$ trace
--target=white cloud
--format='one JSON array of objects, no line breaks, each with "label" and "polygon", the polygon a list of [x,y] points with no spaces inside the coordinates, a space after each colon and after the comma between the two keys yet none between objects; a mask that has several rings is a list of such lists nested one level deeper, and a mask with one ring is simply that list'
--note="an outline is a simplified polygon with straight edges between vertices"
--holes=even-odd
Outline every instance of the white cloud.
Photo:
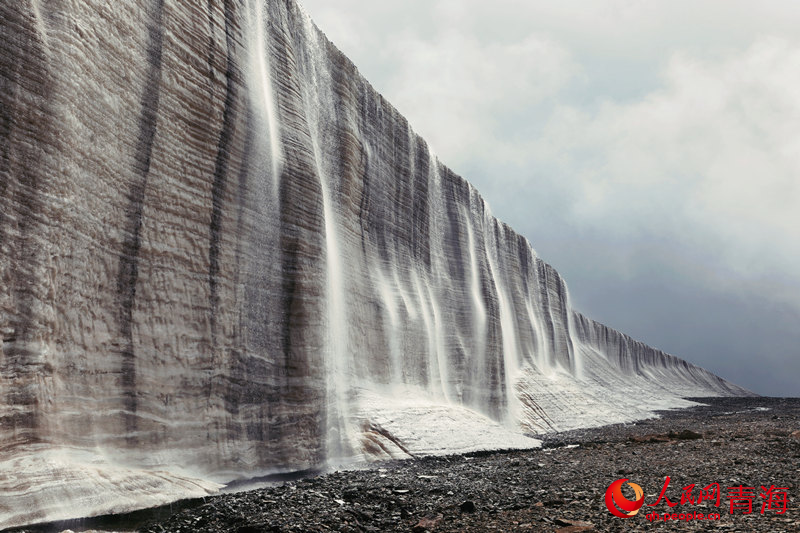
[{"label": "white cloud", "polygon": [[800,47],[784,40],[763,38],[742,52],[713,61],[677,54],[671,59],[663,74],[663,87],[632,103],[606,103],[594,114],[567,106],[556,111],[543,139],[536,143],[537,159],[572,178],[573,215],[580,225],[602,224],[608,232],[624,235],[637,234],[679,243],[691,255],[705,256],[708,263],[723,265],[740,280],[769,280],[776,297],[784,297],[787,288],[776,280],[788,280],[800,287],[800,239],[796,239],[800,221],[800,107]]},{"label": "white cloud", "polygon": [[395,41],[391,47],[396,67],[386,82],[395,96],[392,103],[408,117],[414,129],[422,135],[445,161],[457,167],[466,160],[479,153],[482,158],[517,158],[523,155],[515,152],[515,145],[509,142],[509,126],[525,108],[534,107],[557,95],[573,74],[575,67],[566,51],[551,41],[533,34],[515,42],[483,44],[462,34],[451,32],[430,40],[411,38]]}]

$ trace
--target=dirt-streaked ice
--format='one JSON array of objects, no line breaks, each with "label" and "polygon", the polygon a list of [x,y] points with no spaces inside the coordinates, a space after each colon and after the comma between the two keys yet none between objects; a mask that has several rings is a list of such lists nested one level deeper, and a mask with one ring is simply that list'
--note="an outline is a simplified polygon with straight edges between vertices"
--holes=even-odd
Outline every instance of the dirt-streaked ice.
[{"label": "dirt-streaked ice", "polygon": [[0,339],[0,527],[130,510],[208,494],[224,483],[275,473],[321,469],[372,459],[538,446],[533,434],[644,418],[656,409],[689,406],[684,397],[747,394],[744,390],[700,368],[635,341],[572,310],[565,282],[515,231],[495,218],[476,189],[440,162],[406,121],[320,32],[294,0],[168,2],[148,0],[44,2],[21,0],[0,3]]}]

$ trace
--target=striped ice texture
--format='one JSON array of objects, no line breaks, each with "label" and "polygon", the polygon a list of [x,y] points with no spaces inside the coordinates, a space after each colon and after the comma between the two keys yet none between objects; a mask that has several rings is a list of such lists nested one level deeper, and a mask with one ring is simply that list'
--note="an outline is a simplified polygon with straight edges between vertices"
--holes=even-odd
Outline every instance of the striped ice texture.
[{"label": "striped ice texture", "polygon": [[102,0],[16,0],[0,6],[0,527],[139,508],[212,492],[223,482],[271,473],[338,466],[366,459],[537,445],[531,434],[644,418],[655,409],[689,405],[682,397],[748,394],[707,371],[635,341],[573,311],[560,275],[537,256],[526,239],[495,218],[475,188],[440,163],[406,121],[323,35],[293,0],[131,0],[119,3]]}]

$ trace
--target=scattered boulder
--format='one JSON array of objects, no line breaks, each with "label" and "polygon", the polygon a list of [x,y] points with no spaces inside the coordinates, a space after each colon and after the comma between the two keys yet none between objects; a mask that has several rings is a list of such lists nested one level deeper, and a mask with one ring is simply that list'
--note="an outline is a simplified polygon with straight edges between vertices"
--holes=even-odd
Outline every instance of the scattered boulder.
[{"label": "scattered boulder", "polygon": [[463,513],[474,513],[476,510],[476,506],[474,502],[470,500],[468,500],[463,502],[460,506],[460,511]]},{"label": "scattered boulder", "polygon": [[702,439],[704,435],[687,429],[685,429],[679,432],[670,431],[668,435],[671,439],[688,440],[693,440]]},{"label": "scattered boulder", "polygon": [[685,429],[678,432],[672,431],[666,434],[659,434],[637,435],[629,437],[630,442],[645,443],[669,442],[671,440],[695,440],[704,438],[702,434],[688,429]]},{"label": "scattered boulder", "polygon": [[568,526],[566,527],[560,528],[555,531],[555,533],[578,533],[583,532],[594,531],[594,527],[576,526]]},{"label": "scattered boulder", "polygon": [[553,523],[558,526],[566,526],[583,527],[592,528],[595,526],[590,522],[556,518]]},{"label": "scattered boulder", "polygon": [[273,527],[269,524],[265,523],[258,524],[249,524],[240,526],[236,529],[237,533],[257,533],[276,532],[280,531],[280,527]]},{"label": "scattered boulder", "polygon": [[439,514],[434,516],[428,516],[421,519],[419,521],[411,530],[415,533],[420,533],[431,530],[441,523],[443,519],[443,515]]},{"label": "scattered boulder", "polygon": [[648,443],[669,442],[670,439],[668,435],[662,434],[651,434],[647,435],[637,435],[629,437],[630,442],[643,443]]},{"label": "scattered boulder", "polygon": [[360,495],[359,489],[351,487],[344,490],[342,494],[342,499],[345,501],[350,502],[354,501],[358,499]]}]

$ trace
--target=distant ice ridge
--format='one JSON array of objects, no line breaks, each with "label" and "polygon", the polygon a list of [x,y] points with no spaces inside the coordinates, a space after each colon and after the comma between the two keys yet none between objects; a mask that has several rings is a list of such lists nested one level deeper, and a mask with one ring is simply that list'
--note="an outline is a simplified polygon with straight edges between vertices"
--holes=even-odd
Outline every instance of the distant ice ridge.
[{"label": "distant ice ridge", "polygon": [[293,0],[184,2],[84,0],[64,8],[25,0],[0,4],[0,83],[0,287],[0,527],[130,510],[208,494],[231,480],[350,464],[363,460],[538,446],[534,434],[645,418],[656,409],[688,406],[683,397],[750,394],[696,366],[639,343],[572,310],[565,282],[515,231],[495,218],[475,188],[440,162],[406,121],[323,35]]}]

